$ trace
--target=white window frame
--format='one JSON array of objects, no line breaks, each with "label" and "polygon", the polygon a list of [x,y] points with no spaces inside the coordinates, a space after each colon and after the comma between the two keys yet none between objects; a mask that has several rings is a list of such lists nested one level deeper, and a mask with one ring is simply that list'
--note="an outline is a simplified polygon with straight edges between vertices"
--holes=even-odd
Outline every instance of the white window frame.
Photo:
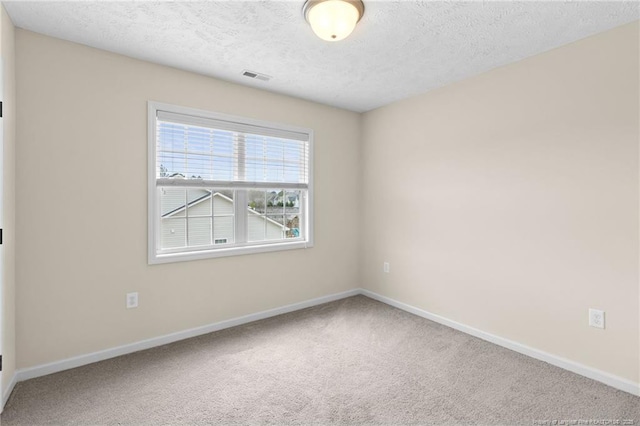
[{"label": "white window frame", "polygon": [[[213,258],[306,248],[313,247],[314,238],[313,177],[313,130],[279,123],[265,121],[157,102],[149,100],[148,105],[148,254],[148,264],[157,264]],[[308,188],[306,190],[306,196],[301,202],[301,209],[304,213],[302,223],[304,228],[303,237],[294,241],[263,241],[243,244],[243,246],[212,248],[201,250],[186,247],[183,252],[173,250],[169,253],[159,253],[161,212],[156,180],[156,133],[157,115],[158,110],[200,117],[294,132],[308,134],[309,140]],[[241,197],[233,200],[236,207],[236,221],[244,219],[247,208],[245,200]]]}]

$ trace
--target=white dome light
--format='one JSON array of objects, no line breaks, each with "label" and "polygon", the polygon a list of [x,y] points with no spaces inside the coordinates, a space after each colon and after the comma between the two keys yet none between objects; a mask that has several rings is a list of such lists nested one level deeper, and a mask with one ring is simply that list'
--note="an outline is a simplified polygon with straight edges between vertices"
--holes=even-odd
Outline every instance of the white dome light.
[{"label": "white dome light", "polygon": [[303,11],[306,19],[311,26],[315,34],[322,39],[328,41],[337,41],[342,40],[351,34],[364,12],[364,4],[359,0],[355,1],[341,0],[308,0],[303,7]]}]

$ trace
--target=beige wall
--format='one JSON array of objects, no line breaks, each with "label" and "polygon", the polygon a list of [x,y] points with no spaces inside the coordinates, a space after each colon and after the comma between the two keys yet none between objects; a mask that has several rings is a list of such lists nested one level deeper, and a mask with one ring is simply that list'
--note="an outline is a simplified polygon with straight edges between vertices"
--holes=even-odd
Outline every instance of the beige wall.
[{"label": "beige wall", "polygon": [[[357,286],[357,205],[352,201],[357,193],[360,114],[245,87],[93,49],[22,30],[16,30],[16,51],[18,102],[17,197],[19,243],[18,247],[17,342],[18,369],[33,366],[211,323],[238,316],[351,289]],[[311,249],[147,266],[147,100],[152,100],[312,128],[315,132],[315,247]],[[138,309],[125,310],[125,293],[138,290],[141,302]]]},{"label": "beige wall", "polygon": [[[362,285],[373,291],[482,330],[638,382],[639,347],[638,230],[639,40],[637,22],[428,93],[366,113],[363,120],[363,170]],[[606,331],[587,326],[589,307],[606,310]],[[391,263],[391,274],[381,272],[384,259]]]},{"label": "beige wall", "polygon": [[15,255],[16,251],[15,236],[15,214],[16,204],[15,179],[16,113],[15,60],[14,27],[3,6],[0,6],[0,45],[3,68],[3,151],[3,161],[2,168],[4,187],[2,204],[3,212],[3,232],[2,291],[2,341],[3,369],[0,398],[4,395],[14,374],[16,366],[15,313]]},{"label": "beige wall", "polygon": [[[360,115],[119,56],[21,30],[16,30],[17,110],[17,281],[16,308],[18,369],[38,365],[361,286],[462,323],[637,382],[639,356],[639,185],[638,26],[637,22],[402,102]],[[146,265],[146,100],[153,100],[315,129],[316,244],[313,249],[151,266]],[[607,330],[588,328],[586,319],[589,306],[607,311]],[[124,295],[131,290],[140,292],[140,308],[126,311]],[[391,262],[391,274],[381,273],[384,260]]]}]

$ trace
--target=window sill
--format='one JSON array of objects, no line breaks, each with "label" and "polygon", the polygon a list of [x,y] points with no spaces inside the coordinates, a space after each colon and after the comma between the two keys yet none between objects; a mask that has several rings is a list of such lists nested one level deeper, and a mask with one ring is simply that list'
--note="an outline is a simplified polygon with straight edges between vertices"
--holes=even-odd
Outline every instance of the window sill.
[{"label": "window sill", "polygon": [[251,254],[299,249],[309,248],[313,247],[313,242],[297,241],[295,242],[273,243],[269,244],[239,247],[221,248],[209,250],[162,254],[150,253],[148,261],[149,265],[188,261]]}]

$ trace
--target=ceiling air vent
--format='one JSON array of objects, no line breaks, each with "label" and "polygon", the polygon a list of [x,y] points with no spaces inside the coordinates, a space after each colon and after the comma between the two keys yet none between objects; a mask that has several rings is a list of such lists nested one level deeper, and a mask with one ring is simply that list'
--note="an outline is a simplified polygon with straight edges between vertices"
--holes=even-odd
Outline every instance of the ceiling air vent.
[{"label": "ceiling air vent", "polygon": [[242,71],[242,75],[253,79],[264,81],[269,81],[272,77],[265,74],[263,74],[247,70]]}]

